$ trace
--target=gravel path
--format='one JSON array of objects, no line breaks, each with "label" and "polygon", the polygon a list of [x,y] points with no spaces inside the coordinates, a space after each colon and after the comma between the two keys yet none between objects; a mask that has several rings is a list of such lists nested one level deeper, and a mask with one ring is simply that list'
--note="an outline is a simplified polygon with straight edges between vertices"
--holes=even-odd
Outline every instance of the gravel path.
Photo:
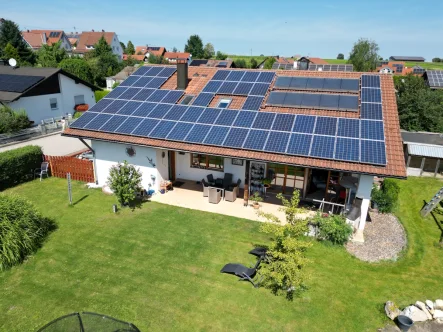
[{"label": "gravel path", "polygon": [[400,252],[405,248],[407,241],[405,231],[402,225],[394,215],[390,214],[381,214],[373,212],[369,212],[372,222],[367,222],[364,231],[364,243],[354,243],[350,241],[346,246],[347,251],[361,260],[369,262],[375,262],[383,260],[397,260]]}]

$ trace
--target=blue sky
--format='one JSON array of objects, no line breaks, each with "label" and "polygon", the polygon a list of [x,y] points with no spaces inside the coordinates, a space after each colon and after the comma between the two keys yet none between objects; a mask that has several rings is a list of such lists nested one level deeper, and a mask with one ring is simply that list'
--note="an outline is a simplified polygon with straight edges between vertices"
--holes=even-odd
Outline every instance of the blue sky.
[{"label": "blue sky", "polygon": [[354,42],[361,37],[373,39],[380,45],[380,54],[385,58],[394,55],[424,56],[429,62],[434,56],[443,57],[443,1],[431,0],[414,1],[406,0],[381,0],[364,1],[352,0],[268,1],[176,1],[122,0],[116,1],[74,0],[4,0],[0,16],[15,21],[23,29],[61,29],[67,32],[73,31],[75,26],[77,31],[98,30],[115,31],[123,42],[130,40],[136,45],[165,46],[170,49],[175,46],[182,51],[189,35],[198,34],[205,42],[211,42],[217,50],[232,54],[255,55],[261,54],[289,56],[297,54],[328,58],[335,58],[339,51],[348,56]]}]

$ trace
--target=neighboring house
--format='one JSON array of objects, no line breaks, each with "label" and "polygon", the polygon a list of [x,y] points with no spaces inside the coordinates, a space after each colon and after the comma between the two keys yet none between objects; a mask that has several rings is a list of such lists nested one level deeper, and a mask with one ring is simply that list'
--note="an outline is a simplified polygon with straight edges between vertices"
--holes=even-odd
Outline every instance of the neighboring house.
[{"label": "neighboring house", "polygon": [[[310,57],[303,57],[297,56],[293,58],[287,58],[276,56],[275,58],[276,60],[273,65],[271,69],[288,70],[298,70],[321,71],[333,71],[335,72],[340,71],[353,72],[353,65],[349,64],[330,64],[326,61],[320,58]],[[264,68],[264,61],[259,66],[259,68]]]},{"label": "neighboring house", "polygon": [[164,56],[165,60],[169,61],[170,64],[176,64],[178,59],[183,60],[181,59],[186,59],[188,63],[188,66],[192,61],[192,56],[190,53],[184,52],[165,52],[163,56]]},{"label": "neighboring house", "polygon": [[443,89],[443,70],[426,70],[424,74],[423,73],[423,77],[426,82],[431,89]]},{"label": "neighboring house", "polygon": [[71,46],[73,49],[76,48],[81,34],[80,34],[77,32],[71,32],[66,34],[71,45]]},{"label": "neighboring house", "polygon": [[221,60],[217,60],[209,59],[210,60],[203,59],[199,59],[197,60],[192,60],[190,64],[190,66],[197,66],[208,67],[227,68],[234,68],[233,61],[232,59]]},{"label": "neighboring house", "polygon": [[232,174],[233,182],[241,181],[240,187],[245,189],[244,199],[262,187],[262,178],[268,178],[273,183],[267,195],[281,193],[289,195],[298,189],[303,200],[320,203],[324,198],[326,203],[339,202],[351,210],[348,216],[356,231],[354,239],[361,241],[369,206],[374,176],[405,178],[406,173],[395,92],[391,77],[374,73],[293,71],[228,70],[215,67],[188,66],[186,61],[178,61],[176,66],[142,66],[124,82],[65,130],[63,135],[92,140],[98,185],[106,185],[110,167],[126,159],[141,170],[143,188],[159,190],[163,181],[180,179],[194,182],[204,180],[210,173],[215,178],[223,178],[226,173]]},{"label": "neighboring house", "polygon": [[101,37],[103,36],[112,49],[113,54],[117,55],[119,60],[123,60],[123,51],[120,42],[116,33],[114,32],[106,32],[103,30],[100,32],[91,31],[87,32],[82,32],[79,39],[76,47],[73,51],[73,53],[83,56],[86,53],[94,49],[94,45],[97,44]]},{"label": "neighboring house", "polygon": [[402,131],[401,133],[403,141],[406,166],[408,176],[432,176],[436,177],[438,176],[443,177],[443,164],[441,161],[443,158],[443,134],[426,132],[412,132]]},{"label": "neighboring house", "polygon": [[108,90],[112,90],[113,85],[116,83],[121,83],[125,80],[132,74],[133,74],[135,70],[140,66],[138,64],[134,66],[126,66],[125,68],[115,75],[111,77],[107,77],[106,80],[106,89]]},{"label": "neighboring house", "polygon": [[22,36],[27,45],[34,50],[38,50],[44,45],[48,45],[50,46],[58,42],[61,42],[61,48],[63,48],[68,52],[72,51],[71,43],[68,37],[63,30],[28,30],[22,32]]},{"label": "neighboring house", "polygon": [[425,58],[421,57],[413,56],[392,56],[388,59],[391,61],[396,61],[413,62],[425,62]]},{"label": "neighboring house", "polygon": [[136,46],[135,51],[135,55],[139,55],[140,54],[145,55],[149,58],[150,55],[153,55],[158,57],[160,56],[164,56],[164,55],[166,51],[165,47],[144,46]]},{"label": "neighboring house", "polygon": [[425,69],[420,66],[417,65],[412,67],[407,67],[405,62],[397,61],[383,61],[378,64],[378,65],[375,71],[383,74],[400,75],[406,75],[410,74],[415,75],[423,75],[425,71]]},{"label": "neighboring house", "polygon": [[8,66],[0,66],[0,103],[8,105],[15,110],[24,109],[30,120],[36,124],[40,124],[42,120],[55,117],[62,117],[74,113],[74,107],[79,104],[88,104],[90,107],[95,105],[94,91],[100,89],[58,68],[47,68],[21,67],[15,68]]},{"label": "neighboring house", "polygon": [[138,61],[148,61],[148,57],[145,55],[139,55],[135,54],[133,55],[123,54],[123,60],[128,60],[126,59],[131,58]]}]

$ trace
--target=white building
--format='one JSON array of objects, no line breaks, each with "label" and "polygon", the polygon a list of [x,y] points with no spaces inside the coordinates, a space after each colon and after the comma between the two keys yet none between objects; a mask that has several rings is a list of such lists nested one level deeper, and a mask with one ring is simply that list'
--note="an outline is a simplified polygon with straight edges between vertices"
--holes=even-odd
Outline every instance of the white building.
[{"label": "white building", "polygon": [[[95,103],[94,91],[99,89],[98,88],[58,68],[45,68],[23,67],[15,68],[7,66],[0,66],[0,103],[8,105],[15,110],[25,110],[30,120],[36,124],[40,124],[42,120],[57,117],[67,116],[74,113],[74,106],[81,104],[88,104],[91,108]],[[6,75],[14,75],[13,81]]]},{"label": "white building", "polygon": [[73,53],[82,56],[89,51],[94,49],[94,45],[97,44],[101,37],[104,37],[107,43],[111,46],[113,54],[117,56],[120,61],[123,60],[123,50],[117,35],[115,32],[106,32],[103,30],[99,32],[92,31],[88,32],[82,32],[76,46],[73,50]]}]

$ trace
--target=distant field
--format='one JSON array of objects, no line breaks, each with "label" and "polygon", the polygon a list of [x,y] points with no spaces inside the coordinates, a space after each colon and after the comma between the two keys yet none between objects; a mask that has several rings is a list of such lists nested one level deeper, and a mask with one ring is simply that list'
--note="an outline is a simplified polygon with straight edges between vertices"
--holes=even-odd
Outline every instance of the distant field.
[{"label": "distant field", "polygon": [[347,60],[346,59],[342,60],[336,59],[323,59],[326,61],[331,64],[346,64],[347,62]]},{"label": "distant field", "polygon": [[245,60],[245,62],[249,65],[251,59],[254,58],[257,62],[259,64],[267,58],[267,56],[254,56],[236,55],[228,55],[228,59],[229,58],[235,61],[236,60],[241,59]]},{"label": "distant field", "polygon": [[432,69],[443,70],[443,63],[439,63],[425,62],[426,63],[418,62],[406,62],[406,66],[408,67],[412,67],[416,65],[420,66],[423,68],[428,69]]}]

